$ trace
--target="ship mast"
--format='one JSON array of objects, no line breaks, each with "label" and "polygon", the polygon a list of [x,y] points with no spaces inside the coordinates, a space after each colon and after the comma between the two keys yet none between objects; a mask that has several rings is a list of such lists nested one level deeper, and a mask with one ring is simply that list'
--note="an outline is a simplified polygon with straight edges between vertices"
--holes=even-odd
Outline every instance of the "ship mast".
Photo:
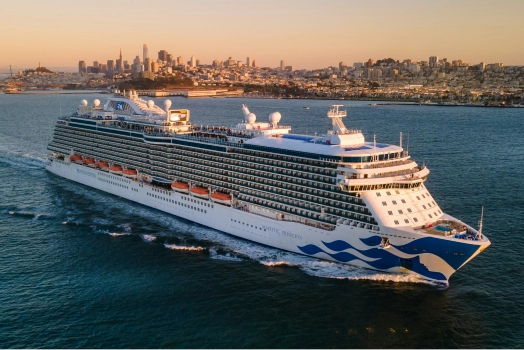
[{"label": "ship mast", "polygon": [[344,111],[339,111],[339,107],[344,106],[342,105],[333,105],[331,109],[328,111],[327,116],[332,119],[333,131],[336,134],[343,134],[347,133],[347,129],[343,123],[341,119],[342,117],[346,117],[348,112]]},{"label": "ship mast", "polygon": [[479,221],[478,224],[479,228],[478,229],[478,237],[481,238],[482,238],[483,219],[483,217],[484,207],[482,206],[481,216]]}]

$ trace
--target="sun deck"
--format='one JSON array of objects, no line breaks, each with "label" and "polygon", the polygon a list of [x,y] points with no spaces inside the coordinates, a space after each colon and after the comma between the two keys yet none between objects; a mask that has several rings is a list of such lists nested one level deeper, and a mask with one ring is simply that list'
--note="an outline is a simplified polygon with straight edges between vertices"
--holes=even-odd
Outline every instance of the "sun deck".
[{"label": "sun deck", "polygon": [[479,240],[478,232],[459,222],[451,220],[444,219],[440,219],[434,223],[414,228],[416,231],[428,234],[446,237],[450,237],[469,240]]}]

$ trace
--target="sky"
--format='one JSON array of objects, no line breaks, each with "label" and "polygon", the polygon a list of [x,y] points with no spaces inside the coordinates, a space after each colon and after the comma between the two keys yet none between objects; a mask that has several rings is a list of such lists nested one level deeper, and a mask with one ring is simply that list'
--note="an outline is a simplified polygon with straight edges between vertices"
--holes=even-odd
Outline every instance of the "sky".
[{"label": "sky", "polygon": [[16,68],[38,67],[39,62],[46,67],[76,67],[80,59],[90,65],[96,60],[102,63],[118,57],[121,47],[124,59],[130,62],[139,54],[142,59],[142,44],[148,44],[150,57],[157,59],[157,52],[163,49],[188,61],[192,54],[203,63],[211,63],[213,59],[226,60],[229,56],[245,62],[247,55],[256,61],[260,67],[277,67],[283,59],[295,69],[311,69],[335,66],[342,60],[348,64],[391,57],[397,59],[428,60],[429,55],[450,60],[460,59],[471,64],[501,62],[507,65],[524,65],[524,0],[432,0],[359,0],[277,0],[186,0],[182,1],[168,0],[92,0],[88,1],[64,0],[16,0],[3,5],[0,26],[0,70],[12,65]]}]

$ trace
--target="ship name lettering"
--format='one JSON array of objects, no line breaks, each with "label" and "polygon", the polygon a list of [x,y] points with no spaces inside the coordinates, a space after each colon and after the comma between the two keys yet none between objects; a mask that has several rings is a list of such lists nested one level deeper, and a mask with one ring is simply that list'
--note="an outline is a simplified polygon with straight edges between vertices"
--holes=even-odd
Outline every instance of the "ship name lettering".
[{"label": "ship name lettering", "polygon": [[293,232],[290,232],[282,230],[282,234],[281,235],[287,236],[297,239],[302,239],[302,237],[300,235],[292,233]]},{"label": "ship name lettering", "polygon": [[280,234],[280,230],[276,228],[268,226],[264,226],[263,224],[262,228],[267,231],[272,232],[276,232],[274,233]]}]

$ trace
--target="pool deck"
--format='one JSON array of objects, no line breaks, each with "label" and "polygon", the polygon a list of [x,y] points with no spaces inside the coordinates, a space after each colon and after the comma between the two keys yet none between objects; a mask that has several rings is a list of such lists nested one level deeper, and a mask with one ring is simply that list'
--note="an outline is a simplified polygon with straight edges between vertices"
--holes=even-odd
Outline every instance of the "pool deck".
[{"label": "pool deck", "polygon": [[[430,227],[422,227],[416,228],[416,231],[422,232],[428,234],[440,236],[452,236],[458,232],[467,232],[467,227],[457,222],[447,220],[443,222],[439,220]],[[434,228],[439,225],[449,227],[450,231],[442,231]]]}]

